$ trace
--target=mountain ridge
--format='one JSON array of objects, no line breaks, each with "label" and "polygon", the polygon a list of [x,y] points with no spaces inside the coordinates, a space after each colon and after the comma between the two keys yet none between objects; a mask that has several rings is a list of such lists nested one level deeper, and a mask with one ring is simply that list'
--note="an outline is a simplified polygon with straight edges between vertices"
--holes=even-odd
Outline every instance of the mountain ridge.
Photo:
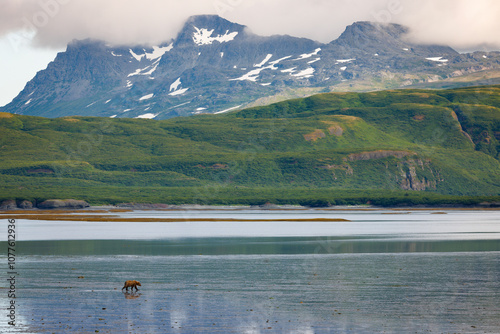
[{"label": "mountain ridge", "polygon": [[446,46],[410,44],[404,37],[408,29],[400,25],[357,22],[351,25],[336,39],[327,44],[286,35],[258,36],[244,26],[213,15],[202,15],[189,18],[175,39],[153,46],[113,46],[101,41],[87,40],[70,42],[66,51],[58,54],[53,62],[35,76],[12,102],[0,109],[5,112],[48,117],[58,117],[72,115],[161,119],[205,113],[217,113],[249,106],[263,99],[280,100],[323,92],[409,87],[434,83],[476,72],[489,71],[500,68],[500,54],[495,52],[463,55]]}]

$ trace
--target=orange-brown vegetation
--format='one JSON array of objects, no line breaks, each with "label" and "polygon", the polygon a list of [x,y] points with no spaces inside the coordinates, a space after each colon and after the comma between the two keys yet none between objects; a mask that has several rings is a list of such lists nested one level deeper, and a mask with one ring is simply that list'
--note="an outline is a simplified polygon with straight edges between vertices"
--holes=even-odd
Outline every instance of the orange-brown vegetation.
[{"label": "orange-brown vegetation", "polygon": [[304,139],[307,141],[315,141],[320,138],[325,138],[326,136],[323,130],[318,129],[313,132],[314,133],[306,134],[304,135]]},{"label": "orange-brown vegetation", "polygon": [[0,219],[20,219],[35,220],[58,221],[77,221],[100,222],[285,222],[289,221],[298,222],[331,222],[350,221],[345,219],[329,218],[295,219],[244,219],[222,218],[132,218],[120,217],[112,215],[67,215],[63,214],[59,215],[41,214],[37,215],[9,214],[11,215],[0,214]]}]

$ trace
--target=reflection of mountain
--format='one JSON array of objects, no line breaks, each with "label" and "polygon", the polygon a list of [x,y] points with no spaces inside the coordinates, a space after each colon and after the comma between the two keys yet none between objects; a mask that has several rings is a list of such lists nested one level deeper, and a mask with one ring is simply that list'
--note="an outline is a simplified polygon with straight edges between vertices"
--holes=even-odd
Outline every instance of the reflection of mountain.
[{"label": "reflection of mountain", "polygon": [[216,113],[240,108],[252,104],[266,104],[273,101],[327,91],[364,90],[404,87],[417,84],[450,86],[466,85],[469,80],[478,83],[499,83],[500,53],[486,53],[460,54],[446,46],[412,44],[405,40],[406,28],[395,24],[384,25],[366,22],[358,22],[348,27],[339,38],[327,44],[289,36],[258,37],[243,26],[215,16],[195,16],[188,20],[176,39],[154,46],[112,46],[100,41],[75,41],[43,71],[39,72],[13,101],[1,110],[13,113],[50,117],[75,115],[152,118],[161,119],[203,113]]}]

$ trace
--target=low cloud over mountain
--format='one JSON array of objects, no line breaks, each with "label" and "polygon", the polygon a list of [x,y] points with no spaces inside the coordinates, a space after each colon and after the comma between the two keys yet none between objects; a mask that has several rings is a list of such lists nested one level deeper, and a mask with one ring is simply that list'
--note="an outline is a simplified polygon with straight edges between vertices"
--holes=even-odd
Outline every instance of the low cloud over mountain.
[{"label": "low cloud over mountain", "polygon": [[322,42],[328,42],[341,34],[345,26],[357,21],[393,22],[403,24],[411,28],[413,40],[420,43],[445,44],[458,49],[500,49],[500,19],[500,2],[493,0],[420,0],[315,0],[311,1],[293,0],[185,0],[181,1],[147,0],[3,0],[0,4],[0,35],[11,34],[10,38],[33,38],[37,45],[47,47],[61,47],[74,39],[94,38],[117,44],[156,44],[175,37],[188,17],[199,14],[215,14],[246,25],[258,35],[286,34],[313,39]]}]

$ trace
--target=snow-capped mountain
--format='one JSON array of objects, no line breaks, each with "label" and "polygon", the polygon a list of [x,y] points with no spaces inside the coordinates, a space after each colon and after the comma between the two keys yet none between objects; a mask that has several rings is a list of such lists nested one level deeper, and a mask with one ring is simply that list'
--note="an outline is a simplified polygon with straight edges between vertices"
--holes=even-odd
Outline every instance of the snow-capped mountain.
[{"label": "snow-capped mountain", "polygon": [[73,42],[44,70],[39,72],[13,101],[0,110],[13,113],[51,117],[74,115],[150,118],[160,119],[204,113],[221,113],[258,103],[264,103],[283,98],[335,90],[369,89],[400,87],[437,81],[478,71],[493,69],[500,67],[500,53],[488,53],[460,54],[446,46],[415,45],[405,41],[406,28],[395,24],[384,25],[367,22],[359,22],[349,26],[339,38],[327,44],[289,36],[262,37],[254,34],[245,27],[216,16],[195,16],[188,20],[176,38],[157,46],[111,46],[102,41],[86,40]]}]

